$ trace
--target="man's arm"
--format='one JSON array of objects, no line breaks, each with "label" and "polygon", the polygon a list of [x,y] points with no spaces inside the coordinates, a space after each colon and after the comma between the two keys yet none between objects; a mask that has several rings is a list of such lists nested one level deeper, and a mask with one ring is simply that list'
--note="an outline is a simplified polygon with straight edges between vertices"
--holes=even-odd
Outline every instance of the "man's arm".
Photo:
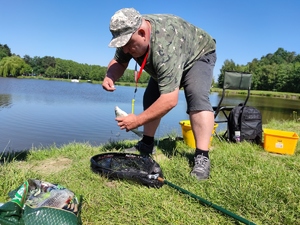
[{"label": "man's arm", "polygon": [[147,109],[140,114],[139,115],[129,114],[128,116],[124,117],[120,117],[116,118],[121,129],[123,129],[130,130],[146,124],[154,120],[162,118],[165,114],[167,114],[170,110],[176,106],[178,102],[179,88],[176,89],[176,90],[170,93],[165,94],[161,94],[161,96]]},{"label": "man's arm", "polygon": [[178,101],[179,90],[178,87],[175,91],[165,94],[161,94],[159,98],[147,109],[142,113],[137,116],[140,124],[141,125],[145,124],[155,119],[161,118],[177,105]]},{"label": "man's arm", "polygon": [[128,65],[128,63],[120,63],[118,62],[114,59],[112,59],[109,64],[108,67],[106,75],[102,83],[103,88],[108,91],[113,91],[115,90],[114,83],[122,76]]}]

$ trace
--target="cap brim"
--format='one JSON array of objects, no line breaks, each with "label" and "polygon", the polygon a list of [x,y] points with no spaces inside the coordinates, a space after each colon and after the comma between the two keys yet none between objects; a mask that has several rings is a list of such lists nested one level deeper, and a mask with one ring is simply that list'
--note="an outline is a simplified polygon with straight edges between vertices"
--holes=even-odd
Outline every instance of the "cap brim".
[{"label": "cap brim", "polygon": [[114,38],[112,39],[108,46],[111,47],[112,47],[116,48],[121,47],[127,44],[127,43],[130,39],[132,35],[133,34],[127,34],[125,35],[120,36],[116,38]]}]

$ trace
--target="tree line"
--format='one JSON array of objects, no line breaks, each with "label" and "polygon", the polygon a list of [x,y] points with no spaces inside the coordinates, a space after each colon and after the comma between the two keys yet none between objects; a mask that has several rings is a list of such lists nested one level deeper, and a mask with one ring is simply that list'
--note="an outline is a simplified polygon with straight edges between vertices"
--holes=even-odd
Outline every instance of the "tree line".
[{"label": "tree line", "polygon": [[[76,79],[96,81],[102,81],[106,75],[107,67],[103,67],[98,65],[81,64],[71,60],[67,60],[53,57],[54,56],[47,56],[41,57],[37,56],[31,57],[29,55],[25,55],[23,58],[11,52],[10,48],[5,44],[4,45],[0,44],[0,76],[5,77],[32,76],[42,76],[48,78]],[[134,82],[134,70],[127,69],[122,77],[120,78],[119,82]],[[139,80],[139,83],[147,83],[149,79],[149,74],[143,72]]]},{"label": "tree line", "polygon": [[259,59],[254,59],[250,62],[245,65],[241,65],[235,64],[233,60],[226,60],[220,70],[220,74],[217,83],[218,87],[223,87],[224,75],[226,71],[246,72],[252,74],[252,84],[251,89],[256,90],[274,91],[283,92],[300,93],[300,55],[298,55],[294,52],[289,52],[280,47],[274,54],[270,53],[264,56]]},{"label": "tree line", "polygon": [[[279,47],[275,53],[270,53],[258,59],[254,59],[245,65],[238,65],[232,60],[226,60],[220,70],[220,73],[217,79],[217,82],[214,82],[213,86],[222,88],[223,84],[225,71],[247,72],[253,74],[251,90],[258,90],[286,92],[300,93],[300,55],[298,55],[294,52],[289,52]],[[81,64],[73,61],[57,58],[50,56],[39,57],[39,56],[30,57],[29,55],[25,55],[23,58],[11,52],[10,48],[5,43],[4,45],[0,44],[0,76],[5,77],[32,76],[41,76],[49,78],[78,79],[97,81],[102,81],[106,74],[107,67],[96,65]],[[122,82],[135,82],[133,70],[127,69],[119,81]],[[143,71],[139,83],[147,83],[150,75]]]}]

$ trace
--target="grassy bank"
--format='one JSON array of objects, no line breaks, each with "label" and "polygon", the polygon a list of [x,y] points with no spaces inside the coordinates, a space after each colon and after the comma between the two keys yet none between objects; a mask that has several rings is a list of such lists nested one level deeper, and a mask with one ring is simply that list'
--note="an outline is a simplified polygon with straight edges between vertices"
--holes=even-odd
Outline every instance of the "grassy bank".
[{"label": "grassy bank", "polygon": [[[41,76],[18,76],[19,79],[29,79],[46,80],[54,80],[58,81],[71,82],[72,79],[56,78],[48,78]],[[136,85],[135,83],[129,82],[117,82],[114,84],[121,86],[130,86],[135,87]],[[82,83],[89,83],[98,84],[102,84],[102,81],[95,81],[80,79],[79,82]],[[138,87],[146,87],[147,85],[147,83],[140,83],[139,82]]]},{"label": "grassy bank", "polygon": [[[6,161],[0,168],[0,202],[5,202],[9,200],[7,195],[9,191],[16,188],[29,178],[35,178],[63,185],[74,191],[78,195],[82,195],[84,200],[81,215],[83,223],[87,225],[108,224],[213,224],[236,224],[235,220],[221,213],[210,207],[202,205],[194,199],[166,185],[159,189],[149,188],[130,181],[116,180],[112,181],[91,172],[90,167],[90,157],[103,152],[118,151],[124,147],[130,146],[133,142],[123,141],[115,143],[108,143],[97,147],[93,147],[87,143],[74,143],[58,148],[54,146],[46,149],[32,149],[23,160]],[[213,148],[210,154],[212,164],[210,180],[200,182],[189,175],[192,165],[193,149],[187,147],[183,142],[168,138],[159,141],[158,151],[154,158],[160,165],[167,180],[229,211],[257,224],[288,225],[295,225],[300,224],[300,181],[299,177],[300,169],[300,147],[299,142],[294,156],[272,154],[264,151],[262,147],[247,143],[233,144],[220,142],[214,137],[213,142]],[[300,134],[300,124],[292,121],[271,121],[265,128],[293,131]]]},{"label": "grassy bank", "polygon": [[[269,91],[251,90],[250,95],[257,96],[269,97],[278,98],[291,99],[295,100],[299,100],[300,98],[300,94],[298,93],[291,93],[283,92]],[[236,90],[238,91],[232,90],[227,90],[226,93],[228,96],[233,95],[246,95],[248,91],[244,90]],[[222,89],[218,88],[213,88],[212,87],[211,92],[217,92],[220,94],[222,94]]]}]

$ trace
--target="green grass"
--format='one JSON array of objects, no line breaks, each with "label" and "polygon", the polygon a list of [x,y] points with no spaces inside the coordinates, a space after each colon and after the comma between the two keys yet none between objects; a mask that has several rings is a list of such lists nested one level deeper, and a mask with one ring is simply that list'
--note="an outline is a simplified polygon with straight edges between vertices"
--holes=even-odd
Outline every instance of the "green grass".
[{"label": "green grass", "polygon": [[[83,224],[93,225],[102,224],[202,224],[239,224],[233,219],[223,214],[211,207],[203,205],[193,198],[167,185],[159,189],[145,187],[132,181],[120,180],[113,181],[94,173],[90,169],[90,158],[102,152],[117,151],[124,147],[128,147],[135,142],[124,141],[93,147],[87,143],[73,143],[58,148],[54,146],[44,149],[33,149],[25,156],[7,159],[2,155],[4,162],[0,168],[0,202],[9,201],[8,192],[16,188],[26,180],[30,178],[34,178],[63,185],[74,191],[78,196],[83,195],[83,202],[81,215]],[[262,147],[244,142],[238,144],[219,142],[217,138],[213,138],[213,148],[210,155],[212,165],[210,180],[200,182],[189,175],[191,169],[193,150],[180,141],[169,138],[159,140],[158,152],[154,157],[161,167],[166,180],[192,193],[256,224],[289,225],[295,225],[300,224],[300,145],[298,144],[294,155],[279,155],[266,152]],[[265,128],[293,131],[300,134],[300,123],[292,121],[278,121],[272,120]]]}]

